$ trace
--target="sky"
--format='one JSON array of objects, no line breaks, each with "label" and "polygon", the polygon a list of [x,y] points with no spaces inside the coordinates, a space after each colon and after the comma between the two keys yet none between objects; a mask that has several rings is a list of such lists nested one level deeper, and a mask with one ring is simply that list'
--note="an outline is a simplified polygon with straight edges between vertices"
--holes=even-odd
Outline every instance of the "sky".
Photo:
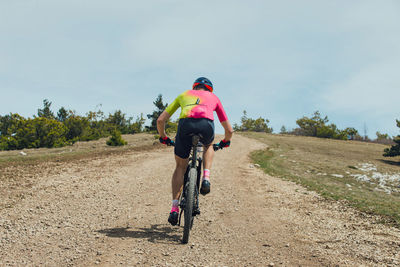
[{"label": "sky", "polygon": [[[304,116],[310,117],[317,110],[340,128],[355,127],[363,136],[365,131],[373,139],[376,132],[399,135],[396,119],[400,118],[400,1],[394,0],[307,0],[303,1],[235,0],[192,1],[186,0],[117,0],[113,1],[97,0],[23,0],[7,1],[0,1],[0,115],[15,113],[28,117],[35,115],[45,99],[50,100],[55,113],[61,106],[83,115],[100,107],[107,114],[120,109],[129,116],[147,115],[154,110],[153,102],[160,93],[165,103],[170,103],[182,92],[191,88],[194,80],[203,75],[214,83],[214,92],[220,99],[231,123],[239,123],[244,109],[251,118],[266,117],[276,133],[283,125],[290,130],[296,127],[296,120]],[[217,132],[221,132],[223,127],[217,126]],[[179,117],[177,111],[173,118]]]}]

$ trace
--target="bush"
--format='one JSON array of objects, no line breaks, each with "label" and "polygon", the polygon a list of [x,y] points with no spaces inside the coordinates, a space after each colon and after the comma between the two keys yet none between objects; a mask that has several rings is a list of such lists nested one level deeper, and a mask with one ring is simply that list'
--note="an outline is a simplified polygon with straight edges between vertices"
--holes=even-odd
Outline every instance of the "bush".
[{"label": "bush", "polygon": [[91,131],[90,126],[90,124],[87,118],[79,116],[72,114],[64,121],[64,125],[68,128],[66,136],[68,138],[66,139],[71,140],[72,144],[73,143],[77,141],[81,141],[85,139],[85,137],[89,135]]},{"label": "bush", "polygon": [[357,132],[354,128],[347,128],[343,131],[338,129],[336,125],[332,123],[328,125],[329,120],[327,116],[321,117],[320,111],[316,111],[311,118],[304,116],[296,121],[296,124],[300,127],[293,130],[290,134],[309,136],[324,138],[338,139],[342,140],[353,139]]},{"label": "bush", "polygon": [[129,133],[131,134],[144,132],[143,131],[145,121],[145,118],[143,117],[143,113],[141,113],[140,117],[138,116],[135,122],[129,125]]},{"label": "bush", "polygon": [[[396,143],[394,145],[389,148],[386,148],[384,151],[384,152],[383,156],[387,157],[391,157],[398,156],[400,155],[400,135],[399,135],[392,140]],[[398,126],[400,129],[400,120],[396,120],[397,124],[397,128]]]},{"label": "bush", "polygon": [[122,146],[127,144],[127,142],[126,141],[122,139],[121,133],[119,131],[115,129],[112,133],[110,138],[111,139],[107,140],[106,144],[110,146]]},{"label": "bush", "polygon": [[241,125],[239,126],[236,124],[234,124],[234,130],[237,131],[246,131],[261,132],[272,133],[273,129],[272,128],[268,126],[269,120],[264,118],[260,117],[256,119],[248,118],[247,116],[247,112],[243,110],[243,115],[241,118]]},{"label": "bush", "polygon": [[7,133],[1,135],[0,144],[0,150],[11,150],[27,148],[52,147],[60,147],[68,144],[66,136],[67,128],[64,124],[54,119],[43,117],[37,117],[33,119],[26,119],[16,114],[11,114],[6,117],[7,127],[2,128],[2,133]]},{"label": "bush", "polygon": [[341,132],[346,135],[348,139],[352,140],[356,140],[360,138],[361,138],[361,137],[356,129],[352,127],[349,127],[347,128]]},{"label": "bush", "polygon": [[49,147],[47,148],[55,147],[59,147],[67,145],[68,143],[66,139],[67,127],[62,123],[54,119],[50,119],[43,117],[39,117],[34,119],[28,119],[26,124],[24,128],[18,130],[17,134],[20,138],[22,143],[19,149],[26,148],[24,147],[30,148]]},{"label": "bush", "polygon": [[383,144],[389,145],[393,145],[395,143],[390,136],[386,133],[387,134],[381,133],[378,131],[376,133],[377,138],[372,142]]},{"label": "bush", "polygon": [[311,118],[304,116],[300,119],[297,120],[296,123],[300,128],[306,137],[307,136],[312,136],[317,137],[318,135],[318,131],[320,131],[320,135],[321,137],[325,137],[331,135],[329,132],[329,129],[327,129],[325,124],[329,121],[327,116],[321,119],[321,115],[319,111],[316,111]]},{"label": "bush", "polygon": [[[74,111],[68,110],[63,107],[59,109],[56,117],[51,109],[51,102],[46,99],[43,102],[43,108],[38,110],[37,116],[32,119],[23,117],[17,114],[11,114],[0,117],[0,150],[11,150],[27,148],[52,147],[58,147],[71,144],[77,141],[84,141],[95,140],[112,135],[110,145],[123,145],[127,143],[121,137],[121,133],[138,133],[143,131],[145,120],[142,113],[133,124],[130,116],[128,120],[126,114],[118,110],[106,118],[101,110],[95,111],[90,111],[84,116],[76,115]],[[167,126],[172,129],[176,128],[173,122]],[[114,132],[118,129],[118,133]]]}]

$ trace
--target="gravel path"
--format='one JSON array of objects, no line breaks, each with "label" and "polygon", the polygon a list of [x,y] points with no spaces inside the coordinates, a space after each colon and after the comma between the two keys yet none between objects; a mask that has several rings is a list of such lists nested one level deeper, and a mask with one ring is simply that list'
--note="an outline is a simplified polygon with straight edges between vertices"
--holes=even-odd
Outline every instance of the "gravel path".
[{"label": "gravel path", "polygon": [[146,152],[133,152],[80,162],[58,164],[59,171],[36,179],[29,191],[13,205],[0,210],[0,266],[45,266],[224,266],[400,266],[400,230],[377,224],[375,218],[357,212],[339,203],[324,200],[316,194],[290,182],[269,176],[250,163],[248,155],[252,150],[261,149],[264,145],[254,140],[236,135],[230,148],[217,152],[211,174],[212,193],[200,199],[201,216],[196,218],[188,245],[181,245],[182,228],[170,226],[167,221],[170,204],[170,180],[174,165],[172,148],[162,148]]}]

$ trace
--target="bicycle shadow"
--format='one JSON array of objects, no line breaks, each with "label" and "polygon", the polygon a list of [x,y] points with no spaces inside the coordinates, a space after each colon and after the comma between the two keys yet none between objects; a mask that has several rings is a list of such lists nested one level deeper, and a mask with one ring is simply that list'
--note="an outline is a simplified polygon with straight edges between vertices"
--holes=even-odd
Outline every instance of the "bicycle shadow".
[{"label": "bicycle shadow", "polygon": [[137,229],[129,227],[125,227],[105,229],[99,230],[95,232],[97,232],[113,238],[127,238],[146,239],[150,242],[155,243],[165,243],[172,244],[170,243],[180,244],[181,238],[181,234],[178,230],[178,228],[173,228],[165,226],[158,224],[154,224],[149,227],[145,228],[137,228]]}]

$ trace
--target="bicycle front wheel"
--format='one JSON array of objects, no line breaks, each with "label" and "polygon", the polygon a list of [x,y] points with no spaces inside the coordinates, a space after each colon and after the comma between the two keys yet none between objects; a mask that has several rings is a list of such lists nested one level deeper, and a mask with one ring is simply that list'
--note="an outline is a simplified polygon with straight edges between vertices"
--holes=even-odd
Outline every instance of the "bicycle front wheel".
[{"label": "bicycle front wheel", "polygon": [[184,228],[182,244],[183,243],[185,244],[188,243],[189,238],[189,234],[193,223],[193,210],[195,198],[195,189],[197,176],[197,172],[196,168],[191,168],[188,175],[188,180],[186,186],[186,201],[184,211]]}]

